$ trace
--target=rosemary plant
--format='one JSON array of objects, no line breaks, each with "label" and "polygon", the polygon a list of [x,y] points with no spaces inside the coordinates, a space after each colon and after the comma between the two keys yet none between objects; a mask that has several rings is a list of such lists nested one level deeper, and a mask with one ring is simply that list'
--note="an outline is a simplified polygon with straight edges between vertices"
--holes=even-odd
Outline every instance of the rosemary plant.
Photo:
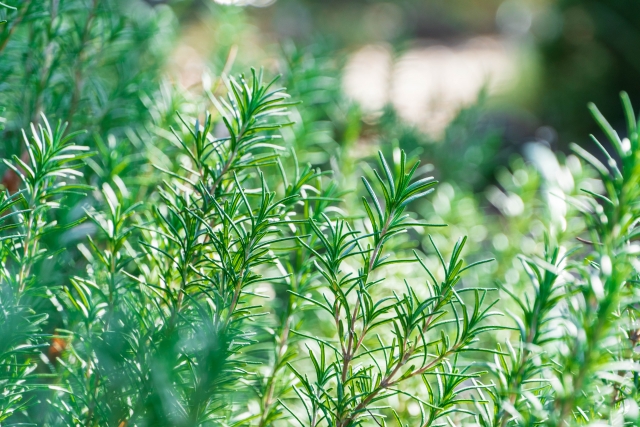
[{"label": "rosemary plant", "polygon": [[557,398],[550,412],[550,419],[555,423],[570,419],[577,423],[587,423],[601,420],[611,423],[623,422],[630,409],[637,408],[638,377],[635,351],[637,344],[635,317],[636,318],[637,248],[633,241],[638,232],[638,205],[640,174],[638,159],[640,148],[637,129],[638,123],[627,95],[622,93],[623,106],[627,120],[627,138],[621,138],[592,104],[590,109],[619,160],[615,160],[596,138],[591,137],[607,160],[606,166],[586,151],[574,145],[573,150],[599,173],[604,189],[604,195],[585,190],[590,197],[584,201],[584,210],[588,220],[589,240],[582,240],[588,249],[586,259],[575,268],[578,276],[575,287],[575,295],[568,307],[567,320],[569,325],[559,357],[565,373],[559,376],[556,385]]},{"label": "rosemary plant", "polygon": [[25,146],[28,157],[26,162],[15,156],[13,162],[5,161],[8,167],[19,176],[25,187],[12,195],[5,191],[1,197],[2,205],[1,230],[9,232],[3,235],[1,242],[2,269],[0,270],[2,285],[1,299],[2,313],[3,346],[1,355],[3,394],[0,419],[7,419],[19,410],[23,410],[33,399],[33,395],[28,392],[38,388],[37,369],[40,355],[49,360],[56,354],[55,339],[42,327],[48,316],[42,309],[48,299],[55,295],[56,289],[42,287],[32,272],[35,265],[45,261],[52,256],[42,244],[43,236],[53,231],[59,225],[51,219],[50,211],[58,207],[63,197],[86,188],[74,181],[83,175],[76,169],[82,166],[82,158],[87,156],[86,147],[71,144],[74,134],[65,135],[66,126],[60,124],[53,130],[43,115],[44,126],[32,126],[30,138],[23,132]]},{"label": "rosemary plant", "polygon": [[[311,223],[319,240],[316,248],[301,241],[317,257],[317,267],[324,279],[328,291],[315,298],[304,298],[324,312],[335,324],[337,340],[309,335],[317,344],[316,350],[309,349],[309,357],[314,367],[312,380],[304,371],[291,365],[301,385],[294,389],[303,403],[307,419],[303,420],[293,408],[288,411],[303,425],[333,425],[343,427],[362,424],[366,418],[384,424],[384,417],[376,403],[395,394],[401,393],[401,383],[420,377],[428,391],[426,400],[413,395],[420,405],[421,425],[429,425],[439,418],[466,411],[458,405],[466,400],[462,395],[474,387],[465,387],[463,382],[478,375],[470,365],[463,366],[455,362],[462,353],[472,350],[488,351],[473,345],[479,335],[494,328],[484,322],[494,314],[490,310],[493,303],[485,305],[488,289],[454,290],[465,271],[475,265],[464,266],[461,255],[466,239],[458,240],[447,263],[435,246],[445,276],[440,282],[420,259],[392,259],[384,251],[393,237],[413,227],[427,227],[431,225],[412,220],[405,212],[407,205],[432,191],[435,181],[430,177],[412,180],[419,163],[409,168],[403,153],[397,170],[394,174],[382,155],[379,160],[385,178],[375,175],[384,198],[383,206],[369,181],[362,179],[371,199],[362,199],[371,232],[360,232],[345,219]],[[382,286],[384,279],[377,274],[391,264],[419,261],[429,277],[426,295],[420,295],[407,282],[404,294],[393,292],[379,294],[375,291]],[[469,292],[470,299],[463,298]]]},{"label": "rosemary plant", "polygon": [[561,256],[559,250],[547,244],[544,260],[523,259],[525,268],[531,278],[534,293],[522,297],[503,287],[520,308],[522,315],[513,314],[520,336],[516,346],[507,341],[507,353],[497,356],[492,368],[497,380],[487,391],[494,405],[490,411],[486,405],[477,404],[479,421],[484,425],[577,425],[601,422],[616,424],[637,418],[637,383],[635,306],[637,274],[635,255],[637,250],[632,242],[637,230],[638,152],[637,121],[627,95],[623,92],[622,99],[627,121],[627,137],[622,140],[592,104],[590,109],[620,160],[616,161],[596,138],[591,137],[607,160],[607,166],[576,144],[572,148],[578,156],[598,172],[605,194],[583,189],[588,197],[571,201],[582,210],[587,221],[588,239],[578,238],[580,245]]},{"label": "rosemary plant", "polygon": [[[422,138],[387,114],[373,127],[361,121],[359,109],[340,93],[337,61],[306,50],[292,50],[279,62],[292,97],[258,71],[230,78],[231,54],[219,79],[188,90],[160,81],[173,15],[168,6],[149,7],[148,2],[8,0],[0,3],[0,88],[7,118],[0,153],[4,160],[0,204],[0,426],[192,426],[323,427],[477,425],[497,427],[525,425],[637,425],[639,400],[638,247],[640,144],[638,121],[627,95],[622,96],[628,126],[622,138],[594,107],[590,107],[608,143],[592,139],[601,152],[595,156],[576,145],[570,162],[583,195],[565,199],[583,213],[579,224],[533,223],[502,202],[507,199],[550,212],[543,175],[518,158],[497,174],[496,185],[483,193],[498,210],[482,233],[463,223],[466,210],[489,219],[470,182],[438,184],[417,161],[398,148],[416,149]],[[453,128],[479,127],[480,106],[463,112],[444,140],[493,151],[499,139],[490,131],[474,143],[463,140]],[[510,234],[509,250],[490,263],[484,257],[497,232]],[[472,165],[478,173],[460,178],[468,169],[460,168],[439,176],[459,181],[488,176],[492,162]],[[377,171],[366,162],[376,140],[389,135],[390,157],[379,152]],[[428,152],[442,168],[459,162],[433,143]],[[515,280],[509,276],[516,247],[521,253]],[[598,180],[582,179],[581,164],[596,172]],[[432,216],[454,221],[448,232],[442,230]],[[548,237],[521,249],[518,244],[547,232]],[[467,200],[451,195],[464,186]],[[358,170],[365,176],[361,182],[351,178]],[[53,128],[46,117],[60,119]]]},{"label": "rosemary plant", "polygon": [[[563,269],[567,254],[561,256],[557,247],[552,247],[547,239],[545,243],[544,259],[537,260],[521,257],[522,264],[530,279],[531,293],[521,297],[515,294],[505,286],[500,286],[516,304],[522,315],[508,312],[516,323],[519,339],[515,346],[507,339],[505,352],[496,353],[494,362],[491,366],[498,383],[479,392],[479,399],[476,406],[481,424],[494,426],[519,425],[534,425],[545,420],[547,416],[542,407],[553,399],[549,381],[555,367],[554,362],[543,349],[555,344],[558,338],[557,329],[560,324],[557,310],[567,296],[566,284],[563,283]],[[485,404],[489,402],[493,403],[493,408],[489,410]],[[491,395],[491,400],[485,400],[485,394]]]}]

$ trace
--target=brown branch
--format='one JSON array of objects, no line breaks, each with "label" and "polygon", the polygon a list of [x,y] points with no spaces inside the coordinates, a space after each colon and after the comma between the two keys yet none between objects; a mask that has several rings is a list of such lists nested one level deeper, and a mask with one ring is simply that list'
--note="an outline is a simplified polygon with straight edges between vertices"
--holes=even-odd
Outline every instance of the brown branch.
[{"label": "brown branch", "polygon": [[[346,350],[343,354],[343,362],[341,378],[343,383],[346,381],[349,365],[351,361],[358,349],[366,332],[363,328],[361,338],[354,344],[355,330],[355,325],[357,320],[357,316],[360,309],[360,299],[358,299],[349,320],[349,336]],[[384,238],[388,230],[393,214],[393,212],[387,219],[380,233],[379,240],[370,256],[365,275],[365,285],[369,275],[374,268],[375,261],[379,254],[382,248]]]},{"label": "brown branch", "polygon": [[410,357],[407,356],[412,353],[407,352],[402,360],[398,362],[394,370],[383,378],[378,387],[374,390],[363,400],[355,408],[347,417],[342,420],[338,421],[337,426],[342,427],[348,426],[357,416],[361,412],[382,392],[387,389],[396,385],[401,381],[424,373],[431,369],[443,361],[447,357],[454,353],[458,350],[458,346],[456,345],[444,353],[422,368],[412,372],[412,373],[399,379],[393,380],[393,378],[403,366],[405,366]]},{"label": "brown branch", "polygon": [[580,237],[576,237],[576,241],[577,240],[583,243],[590,245],[601,245],[600,243],[594,242],[584,239]]}]

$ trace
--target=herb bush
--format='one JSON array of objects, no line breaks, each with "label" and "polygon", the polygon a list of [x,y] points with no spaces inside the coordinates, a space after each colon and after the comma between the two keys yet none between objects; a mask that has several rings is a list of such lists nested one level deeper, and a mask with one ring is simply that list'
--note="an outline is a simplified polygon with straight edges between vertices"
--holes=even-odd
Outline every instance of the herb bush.
[{"label": "herb bush", "polygon": [[[435,171],[445,182],[427,176],[433,166],[404,153],[413,131],[389,117],[378,127],[361,120],[360,111],[340,94],[336,66],[326,54],[285,48],[280,82],[257,70],[204,83],[198,95],[163,81],[162,69],[169,47],[160,42],[173,13],[134,2],[122,10],[120,2],[71,0],[51,2],[33,0],[2,6],[1,94],[6,120],[2,149],[5,166],[0,197],[0,425],[85,426],[358,426],[638,424],[637,232],[640,162],[638,121],[626,94],[621,95],[628,126],[622,139],[593,106],[589,107],[607,139],[596,156],[575,145],[569,157],[545,151],[536,165],[514,156],[480,192],[458,172],[442,173],[437,168],[456,166],[449,153],[430,146],[426,154],[440,160]],[[362,138],[393,140],[372,157],[358,149]],[[452,125],[450,136],[472,116],[467,110]],[[499,213],[488,213],[483,206],[485,197]],[[481,149],[487,145],[474,140],[465,145]]]}]

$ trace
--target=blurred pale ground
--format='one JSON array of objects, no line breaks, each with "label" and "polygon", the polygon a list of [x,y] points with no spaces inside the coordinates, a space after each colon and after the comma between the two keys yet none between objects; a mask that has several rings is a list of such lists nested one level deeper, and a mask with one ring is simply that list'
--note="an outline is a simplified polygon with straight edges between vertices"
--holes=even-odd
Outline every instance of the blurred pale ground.
[{"label": "blurred pale ground", "polygon": [[517,71],[516,54],[505,38],[475,37],[454,45],[432,43],[423,47],[411,48],[395,59],[390,48],[384,45],[368,45],[360,49],[351,56],[345,69],[344,82],[345,92],[370,112],[380,111],[388,102],[394,106],[400,117],[424,131],[437,137],[441,134],[460,109],[475,102],[481,89],[486,88],[489,94],[501,94],[514,85],[518,76]]},{"label": "blurred pale ground", "polygon": [[[376,115],[389,103],[393,106],[401,118],[434,136],[439,136],[461,108],[474,103],[481,89],[486,89],[489,95],[499,95],[514,87],[518,78],[517,51],[506,38],[495,37],[473,37],[453,45],[446,45],[433,41],[411,48],[395,58],[392,48],[385,44],[368,44],[358,49],[349,56],[344,72],[343,85],[346,94],[361,105],[365,112]],[[174,71],[179,77],[180,84],[187,88],[199,84],[206,69],[205,62],[192,45],[183,42],[175,51],[173,57]]]},{"label": "blurred pale ground", "polygon": [[[493,21],[488,26],[491,30],[482,29],[483,35],[461,33],[452,35],[426,32],[427,38],[405,35],[401,37],[403,46],[399,49],[390,40],[395,41],[407,24],[399,5],[389,2],[376,2],[359,5],[362,10],[358,24],[361,34],[353,40],[348,38],[344,55],[346,59],[343,78],[343,87],[347,95],[360,104],[365,114],[372,118],[379,116],[386,105],[392,105],[400,118],[438,139],[460,109],[474,103],[482,89],[494,97],[508,93],[516,88],[524,75],[522,68],[523,59],[528,53],[522,36],[529,31],[533,21],[533,12],[522,2],[511,0],[503,3],[489,2],[478,22]],[[174,52],[172,69],[183,87],[192,87],[201,83],[203,74],[211,73],[207,69],[207,57],[222,45],[229,45],[231,61],[239,54],[241,58],[252,58],[269,64],[269,46],[289,37],[296,39],[299,33],[312,32],[313,22],[307,16],[313,7],[304,9],[305,2],[262,0],[215,0],[222,5],[255,6],[247,8],[226,8],[218,22],[192,20],[183,33],[181,42]],[[348,20],[351,13],[346,2],[338,8],[328,3],[326,10],[346,8],[342,13]],[[269,25],[275,27],[280,34],[269,31]],[[269,24],[265,14],[274,13]],[[430,15],[427,20],[440,19]]]}]

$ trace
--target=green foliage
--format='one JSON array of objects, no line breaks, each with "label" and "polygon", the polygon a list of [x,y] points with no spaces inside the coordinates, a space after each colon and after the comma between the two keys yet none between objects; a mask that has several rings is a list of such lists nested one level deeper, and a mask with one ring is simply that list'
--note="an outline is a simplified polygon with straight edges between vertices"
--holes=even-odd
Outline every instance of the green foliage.
[{"label": "green foliage", "polygon": [[[0,416],[3,420],[25,407],[33,397],[26,393],[30,390],[27,380],[30,375],[37,377],[34,373],[46,336],[42,327],[48,315],[39,311],[39,300],[46,299],[54,295],[55,289],[43,289],[33,272],[34,266],[52,255],[41,244],[43,236],[55,230],[59,225],[51,219],[50,211],[58,206],[64,196],[85,188],[72,182],[83,175],[76,170],[82,165],[86,147],[71,145],[72,134],[64,135],[66,126],[59,124],[54,131],[43,117],[45,125],[31,128],[31,139],[23,132],[28,158],[26,162],[16,157],[13,164],[5,161],[24,183],[24,189],[12,195],[3,192],[0,202],[0,228],[3,232],[1,249],[2,269],[0,270],[2,315],[3,347],[0,354],[2,367],[2,383],[5,391]],[[32,389],[39,388],[37,379]]]},{"label": "green foliage", "polygon": [[[627,95],[622,96],[628,127],[624,138],[591,106],[612,151],[593,138],[602,153],[592,154],[574,145],[575,156],[562,156],[533,145],[529,163],[517,156],[496,172],[494,185],[486,184],[494,170],[496,134],[479,130],[480,106],[462,111],[441,142],[429,142],[388,113],[375,123],[362,123],[358,107],[341,95],[338,66],[327,54],[289,48],[280,62],[289,93],[259,70],[236,77],[221,76],[192,93],[161,80],[161,23],[171,21],[169,10],[134,2],[119,10],[120,2],[32,1],[1,6],[2,91],[8,128],[2,132],[4,171],[0,210],[0,424],[56,426],[369,426],[638,424],[637,228],[640,175],[638,122]],[[368,155],[378,138],[398,139],[379,151],[375,170]],[[434,163],[441,183],[426,175],[433,167],[414,158],[422,151]],[[454,157],[452,144],[492,161]],[[61,119],[54,128],[46,117]]]},{"label": "green foliage", "polygon": [[171,19],[164,9],[153,9],[143,2],[124,2],[117,0],[65,0],[59,1],[37,0],[7,0],[4,8],[0,7],[0,17],[7,21],[0,29],[0,93],[7,111],[11,132],[2,147],[3,156],[9,156],[19,149],[19,130],[39,120],[41,112],[69,123],[70,130],[85,129],[104,137],[108,133],[122,134],[124,128],[141,124],[146,116],[140,101],[140,94],[155,90],[166,44],[170,41]]},{"label": "green foliage", "polygon": [[530,425],[546,422],[556,425],[562,422],[580,424],[598,421],[613,423],[636,417],[637,375],[635,323],[635,309],[637,272],[633,239],[637,231],[637,182],[640,177],[637,165],[637,121],[627,95],[623,93],[622,98],[627,119],[627,138],[621,139],[592,104],[590,109],[620,160],[616,161],[602,145],[593,137],[608,162],[607,167],[594,156],[578,146],[573,146],[574,151],[599,173],[605,194],[584,189],[588,197],[574,201],[586,217],[589,239],[578,239],[584,246],[561,256],[558,248],[546,243],[545,258],[538,260],[522,259],[533,284],[533,294],[520,297],[509,290],[505,290],[518,305],[521,315],[513,314],[520,336],[515,345],[507,341],[508,353],[496,359],[493,369],[498,381],[495,388],[488,389],[494,403],[493,410],[479,405],[484,425]]}]

